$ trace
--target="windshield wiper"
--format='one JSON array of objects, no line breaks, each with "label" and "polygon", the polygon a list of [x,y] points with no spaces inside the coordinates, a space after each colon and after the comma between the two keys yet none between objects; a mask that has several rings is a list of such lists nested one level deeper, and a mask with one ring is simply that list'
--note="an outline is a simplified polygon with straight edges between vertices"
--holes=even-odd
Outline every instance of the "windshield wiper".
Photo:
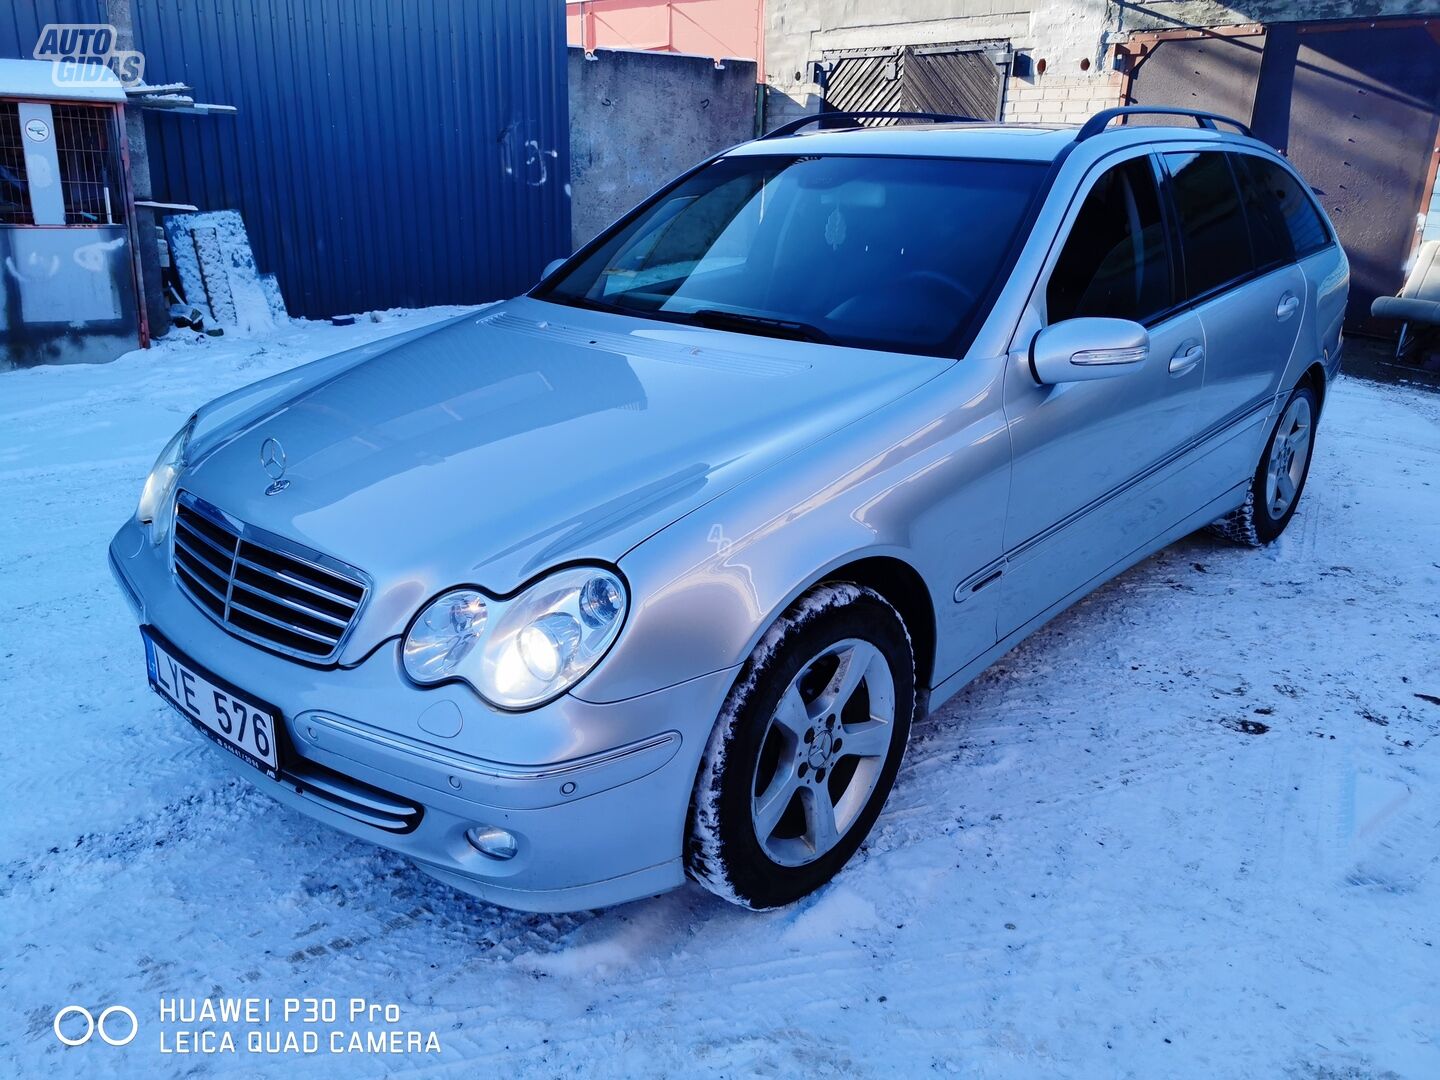
[{"label": "windshield wiper", "polygon": [[767,317],[753,314],[712,309],[700,309],[689,313],[691,321],[717,329],[826,344],[836,344],[832,337],[813,325],[798,321]]}]

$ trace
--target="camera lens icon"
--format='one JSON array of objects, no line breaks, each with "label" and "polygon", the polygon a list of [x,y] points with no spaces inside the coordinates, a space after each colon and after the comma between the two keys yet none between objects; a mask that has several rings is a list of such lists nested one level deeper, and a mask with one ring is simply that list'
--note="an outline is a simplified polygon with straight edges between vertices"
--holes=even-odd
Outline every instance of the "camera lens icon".
[{"label": "camera lens icon", "polygon": [[[72,1004],[63,1007],[56,1013],[52,1026],[56,1039],[66,1046],[78,1046],[89,1042],[97,1032],[104,1042],[112,1046],[125,1046],[138,1035],[138,1020],[134,1011],[123,1005],[110,1005],[95,1016],[84,1006]],[[85,1025],[83,1035],[69,1036],[62,1031],[62,1022],[72,1015],[82,1017]],[[129,1031],[117,1039],[111,1029],[117,1025],[111,1018],[117,1014],[129,1019]]]}]

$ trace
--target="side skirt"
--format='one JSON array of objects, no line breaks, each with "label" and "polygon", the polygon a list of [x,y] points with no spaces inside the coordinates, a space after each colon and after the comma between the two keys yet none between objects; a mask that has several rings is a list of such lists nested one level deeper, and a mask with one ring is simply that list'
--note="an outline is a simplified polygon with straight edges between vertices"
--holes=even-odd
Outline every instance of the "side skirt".
[{"label": "side skirt", "polygon": [[1208,524],[1242,504],[1251,482],[1247,479],[1126,556],[1011,633],[930,691],[927,711],[935,711],[997,660],[1042,626],[1101,586],[1168,545]]}]

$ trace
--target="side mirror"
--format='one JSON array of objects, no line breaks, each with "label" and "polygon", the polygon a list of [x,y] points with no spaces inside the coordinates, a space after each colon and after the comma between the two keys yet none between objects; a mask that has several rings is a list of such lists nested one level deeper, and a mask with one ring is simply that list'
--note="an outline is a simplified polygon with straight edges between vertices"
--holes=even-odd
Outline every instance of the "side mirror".
[{"label": "side mirror", "polygon": [[1042,329],[1033,340],[1030,355],[1032,373],[1040,384],[1050,384],[1110,378],[1141,370],[1149,353],[1149,339],[1147,330],[1138,323],[1123,319],[1086,317],[1066,320]]},{"label": "side mirror", "polygon": [[568,260],[563,257],[552,260],[546,264],[539,280],[544,281],[554,274]]}]

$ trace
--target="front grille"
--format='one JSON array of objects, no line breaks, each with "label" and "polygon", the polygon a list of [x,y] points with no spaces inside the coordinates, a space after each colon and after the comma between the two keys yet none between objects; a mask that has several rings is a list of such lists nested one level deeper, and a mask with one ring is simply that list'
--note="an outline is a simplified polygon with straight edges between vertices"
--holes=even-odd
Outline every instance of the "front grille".
[{"label": "front grille", "polygon": [[236,520],[187,492],[178,495],[173,542],[173,569],[180,586],[197,605],[235,635],[289,655],[317,662],[335,657],[367,594],[364,575],[354,568]]}]

